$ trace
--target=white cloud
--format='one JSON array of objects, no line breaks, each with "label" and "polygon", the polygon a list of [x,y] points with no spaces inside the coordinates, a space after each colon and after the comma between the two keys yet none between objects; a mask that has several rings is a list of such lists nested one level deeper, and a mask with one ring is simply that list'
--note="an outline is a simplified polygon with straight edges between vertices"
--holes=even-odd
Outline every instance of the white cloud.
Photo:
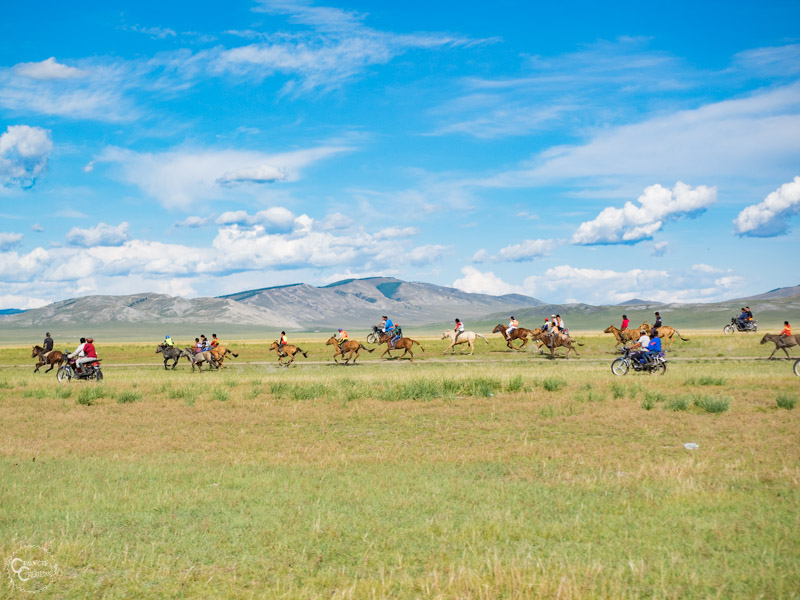
[{"label": "white cloud", "polygon": [[771,237],[787,233],[789,226],[789,217],[800,213],[800,176],[796,176],[791,182],[784,184],[775,191],[771,193],[760,203],[748,206],[742,210],[733,223],[736,232],[741,235],[755,237]]},{"label": "white cloud", "polygon": [[374,235],[375,239],[380,240],[393,239],[405,237],[408,237],[419,234],[419,230],[414,227],[390,227],[379,231]]},{"label": "white cloud", "polygon": [[32,127],[25,125],[8,126],[5,133],[0,136],[0,185],[10,187],[17,187],[28,188],[34,185],[38,176],[44,172],[53,144],[48,130],[37,127]]},{"label": "white cloud", "polygon": [[646,188],[638,200],[638,205],[626,201],[624,208],[607,207],[593,220],[582,223],[572,237],[571,242],[579,245],[629,243],[635,243],[649,238],[663,226],[665,220],[693,214],[703,210],[716,201],[716,187],[699,186],[694,189],[679,181],[672,190],[657,184]]},{"label": "white cloud", "polygon": [[[231,196],[234,192],[221,182],[228,175],[250,169],[249,165],[274,164],[286,174],[285,181],[296,181],[300,176],[302,169],[316,162],[351,149],[343,146],[322,146],[288,153],[268,154],[251,151],[225,150],[174,150],[158,153],[140,153],[119,148],[108,148],[97,160],[111,163],[118,166],[118,171],[111,174],[126,183],[137,186],[147,194],[160,202],[168,209],[186,209],[215,200]],[[242,193],[237,190],[237,198]]]},{"label": "white cloud", "polygon": [[345,215],[337,212],[328,215],[323,219],[319,228],[325,231],[330,231],[347,229],[353,226],[355,220]]},{"label": "white cloud", "polygon": [[704,273],[721,273],[722,270],[706,264],[702,263],[698,264],[694,264],[691,268],[692,270]]},{"label": "white cloud", "polygon": [[471,266],[464,266],[461,271],[464,277],[453,282],[452,287],[456,288],[469,293],[480,293],[494,295],[499,295],[522,292],[520,289],[505,282],[491,271],[483,272]]},{"label": "white cloud", "polygon": [[661,257],[665,255],[669,248],[669,242],[661,241],[652,244],[651,251],[651,256],[657,257]]},{"label": "white cloud", "polygon": [[53,56],[43,61],[39,62],[19,63],[13,67],[14,72],[25,77],[38,80],[63,80],[83,77],[87,74],[80,69],[62,64],[58,63]]},{"label": "white cloud", "polygon": [[20,233],[0,232],[0,251],[4,251],[9,249],[17,245],[19,245],[24,236],[24,235]]},{"label": "white cloud", "polygon": [[212,219],[209,217],[190,216],[185,219],[181,221],[174,224],[179,227],[196,228],[202,227],[210,224]]},{"label": "white cloud", "polygon": [[530,261],[547,256],[551,253],[556,246],[555,240],[549,239],[538,239],[534,240],[525,240],[518,244],[510,245],[500,250],[494,258],[495,261],[523,262]]},{"label": "white cloud", "polygon": [[174,29],[155,26],[156,27],[144,27],[136,25],[129,28],[134,32],[146,34],[153,39],[164,39],[168,37],[176,37],[176,33]]},{"label": "white cloud", "polygon": [[124,243],[128,238],[128,233],[129,225],[126,221],[117,226],[100,223],[96,226],[91,228],[83,229],[75,227],[70,230],[66,237],[67,242],[71,245],[84,247],[101,246],[118,246]]},{"label": "white cloud", "polygon": [[45,306],[50,303],[45,300],[27,295],[0,294],[0,309],[12,308],[26,310],[38,308]]},{"label": "white cloud", "polygon": [[259,184],[268,183],[272,183],[286,180],[287,176],[285,172],[273,166],[267,165],[259,165],[261,166],[249,167],[224,174],[215,181],[222,185],[233,185],[243,183],[255,183]]}]

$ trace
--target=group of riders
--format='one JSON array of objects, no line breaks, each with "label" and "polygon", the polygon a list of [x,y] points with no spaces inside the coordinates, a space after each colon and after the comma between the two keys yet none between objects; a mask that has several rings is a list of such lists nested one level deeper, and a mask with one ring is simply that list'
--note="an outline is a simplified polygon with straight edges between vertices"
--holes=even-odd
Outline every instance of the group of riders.
[{"label": "group of riders", "polygon": [[[212,333],[212,336],[210,340],[204,335],[195,338],[194,343],[191,349],[192,349],[195,355],[215,349],[221,344],[216,333]],[[173,339],[170,335],[166,335],[165,340],[161,343],[166,347],[171,348],[175,347],[175,343]]]}]

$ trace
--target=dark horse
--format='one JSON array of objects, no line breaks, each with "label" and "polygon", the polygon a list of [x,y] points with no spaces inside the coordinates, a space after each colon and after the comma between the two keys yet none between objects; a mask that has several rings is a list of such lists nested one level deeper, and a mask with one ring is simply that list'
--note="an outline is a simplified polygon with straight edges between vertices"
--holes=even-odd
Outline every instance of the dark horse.
[{"label": "dark horse", "polygon": [[[186,354],[179,348],[168,346],[162,343],[156,347],[155,354],[161,353],[164,358],[164,367],[167,371],[167,363],[170,359],[174,361],[171,368],[174,370],[180,358]],[[190,363],[193,362],[190,356],[186,356]]]},{"label": "dark horse", "polygon": [[40,367],[46,364],[50,367],[44,372],[46,373],[52,370],[55,365],[61,366],[66,359],[61,351],[54,350],[49,353],[45,360],[44,355],[44,349],[37,345],[32,347],[32,353],[31,358],[35,358],[38,357],[39,361],[34,370],[34,373],[38,372]]},{"label": "dark horse", "polygon": [[413,353],[411,350],[413,344],[417,344],[424,353],[424,349],[419,342],[410,338],[402,337],[395,342],[393,346],[389,345],[390,340],[394,337],[392,334],[382,333],[378,343],[380,344],[385,343],[387,344],[387,349],[382,353],[381,357],[389,352],[389,358],[394,358],[391,354],[391,350],[404,350],[404,352],[399,358],[403,358],[406,354],[410,354],[410,361],[413,362]]},{"label": "dark horse", "polygon": [[800,345],[800,335],[796,335],[784,336],[780,334],[765,334],[760,343],[764,344],[767,342],[771,342],[775,344],[775,348],[769,358],[772,359],[774,355],[779,349],[784,351],[788,359],[791,358],[787,350],[787,348]]}]

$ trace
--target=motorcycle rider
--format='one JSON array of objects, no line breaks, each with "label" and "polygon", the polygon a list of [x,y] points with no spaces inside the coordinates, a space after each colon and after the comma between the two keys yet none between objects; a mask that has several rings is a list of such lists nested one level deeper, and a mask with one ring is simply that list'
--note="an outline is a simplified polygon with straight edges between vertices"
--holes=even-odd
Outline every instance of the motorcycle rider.
[{"label": "motorcycle rider", "polygon": [[748,316],[746,309],[742,306],[741,311],[736,320],[737,320],[737,325],[740,330],[744,330],[747,326],[747,322]]},{"label": "motorcycle rider", "polygon": [[79,358],[76,362],[76,366],[83,371],[82,366],[86,364],[90,364],[96,361],[98,357],[93,341],[94,341],[92,337],[87,338],[83,348],[84,358]]},{"label": "motorcycle rider", "polygon": [[651,339],[647,347],[648,351],[644,354],[645,362],[649,362],[654,359],[657,355],[661,353],[662,349],[662,343],[661,339],[658,334],[658,330],[654,328],[650,331]]},{"label": "motorcycle rider", "polygon": [[643,356],[648,350],[651,340],[646,331],[643,329],[639,331],[640,336],[636,343],[631,346],[631,350],[638,348],[639,350],[630,354],[631,358],[636,360],[641,363],[644,362]]},{"label": "motorcycle rider", "polygon": [[[83,353],[86,342],[86,338],[82,337],[81,336],[79,345],[74,352],[67,355],[68,359],[72,359],[78,357],[83,357],[84,355]],[[76,362],[76,371],[77,369],[77,360]]]}]

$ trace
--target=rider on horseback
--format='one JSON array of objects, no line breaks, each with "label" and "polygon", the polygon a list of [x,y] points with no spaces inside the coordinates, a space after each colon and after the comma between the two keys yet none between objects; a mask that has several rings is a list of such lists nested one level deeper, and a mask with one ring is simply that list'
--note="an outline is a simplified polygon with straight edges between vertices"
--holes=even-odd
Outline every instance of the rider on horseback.
[{"label": "rider on horseback", "polygon": [[169,336],[171,335],[166,335],[164,340],[163,345],[170,348],[174,347],[174,340]]},{"label": "rider on horseback", "polygon": [[465,330],[464,325],[460,320],[459,318],[455,318],[455,325],[454,329],[455,337],[453,342],[455,345],[455,343],[458,339],[459,335],[463,333]]},{"label": "rider on horseback", "polygon": [[279,358],[286,356],[286,355],[283,351],[283,347],[288,344],[288,342],[285,331],[282,331],[280,339],[278,343],[278,354]]},{"label": "rider on horseback", "polygon": [[348,340],[348,333],[340,327],[338,330],[338,344],[340,351],[342,351],[342,347],[344,343]]},{"label": "rider on horseback", "polygon": [[51,333],[47,332],[44,339],[43,344],[42,360],[45,362],[49,353],[52,352],[54,345],[54,341],[51,337]]},{"label": "rider on horseback", "polygon": [[518,322],[513,315],[510,318],[509,324],[506,330],[505,335],[506,339],[509,340],[512,332],[518,328]]}]

